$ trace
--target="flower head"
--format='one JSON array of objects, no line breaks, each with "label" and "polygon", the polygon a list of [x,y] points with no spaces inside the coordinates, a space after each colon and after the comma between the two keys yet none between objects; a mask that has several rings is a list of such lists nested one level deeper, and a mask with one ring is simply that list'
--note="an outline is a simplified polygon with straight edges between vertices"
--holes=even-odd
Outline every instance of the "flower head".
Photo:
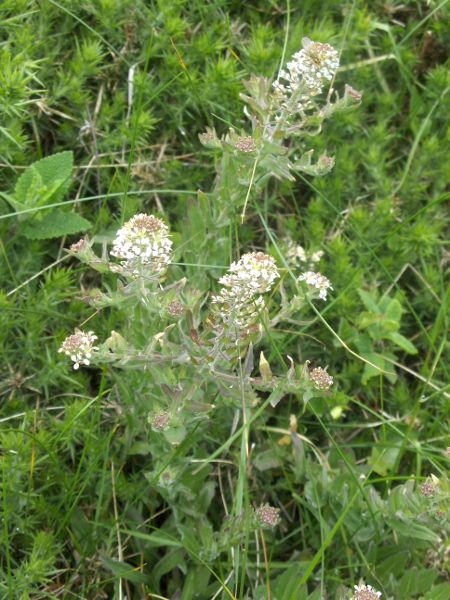
[{"label": "flower head", "polygon": [[242,256],[240,260],[232,263],[229,269],[229,273],[220,278],[219,282],[224,286],[218,295],[213,295],[212,303],[223,304],[218,312],[223,322],[227,325],[235,325],[241,329],[245,329],[254,323],[260,312],[264,307],[264,301],[261,295],[270,290],[275,280],[279,275],[274,258],[261,252],[256,253],[248,253]]},{"label": "flower head", "polygon": [[369,585],[360,585],[355,587],[355,592],[350,600],[378,600],[382,596],[381,592],[375,590]]},{"label": "flower head", "polygon": [[319,262],[324,254],[324,252],[320,250],[315,252],[311,254],[306,252],[304,248],[300,245],[296,244],[289,236],[285,240],[286,247],[285,256],[287,261],[291,264],[295,265],[299,263],[305,263],[305,268],[312,268],[314,264]]},{"label": "flower head", "polygon": [[275,526],[280,523],[279,510],[272,507],[267,504],[266,505],[262,505],[257,509],[255,510],[254,517],[255,521],[260,528],[265,529],[271,528]]},{"label": "flower head", "polygon": [[90,241],[87,235],[84,239],[80,239],[77,243],[72,244],[67,252],[68,252],[87,264],[91,262],[100,260],[95,254],[92,249],[93,241]]},{"label": "flower head", "polygon": [[185,309],[184,305],[176,300],[172,300],[166,307],[166,311],[173,317],[180,317],[183,313]]},{"label": "flower head", "polygon": [[320,290],[319,297],[325,301],[327,297],[327,289],[333,290],[331,283],[327,278],[319,273],[315,273],[311,271],[309,271],[302,274],[298,279],[300,281],[304,280],[308,285],[316,288]]},{"label": "flower head", "polygon": [[113,243],[113,249],[110,254],[121,259],[127,259],[121,263],[126,268],[135,270],[135,275],[139,275],[138,266],[144,266],[146,270],[158,274],[163,273],[171,261],[171,249],[172,243],[168,235],[168,228],[162,220],[151,215],[137,214],[130,220],[117,232],[117,236]]},{"label": "flower head", "polygon": [[347,83],[345,86],[345,92],[348,96],[353,102],[358,103],[361,101],[362,97],[362,93],[356,90],[349,85]]},{"label": "flower head", "polygon": [[278,80],[273,83],[276,97],[282,107],[292,110],[296,107],[289,106],[290,99],[299,91],[300,95],[296,100],[298,104],[297,108],[308,108],[308,101],[310,97],[315,96],[322,92],[323,85],[332,79],[339,66],[338,52],[329,45],[311,41],[307,38],[302,38],[303,49],[293,55],[293,61],[287,63],[287,71],[282,70],[279,77],[287,81],[283,84]]},{"label": "flower head", "polygon": [[424,497],[432,497],[435,493],[435,487],[430,481],[426,481],[421,487],[421,491]]},{"label": "flower head", "polygon": [[317,391],[318,390],[327,391],[331,387],[333,383],[333,377],[327,373],[328,372],[320,367],[317,367],[310,372],[310,379],[313,383]]},{"label": "flower head", "polygon": [[271,256],[258,251],[257,253],[252,252],[243,255],[238,262],[233,262],[229,269],[229,273],[219,279],[219,283],[229,288],[229,295],[236,297],[250,297],[257,294],[263,294],[270,290],[275,279],[279,277],[279,273],[275,264],[275,259]]},{"label": "flower head", "polygon": [[77,254],[85,250],[87,244],[86,240],[82,239],[81,239],[76,243],[72,244],[70,247],[70,252]]},{"label": "flower head", "polygon": [[73,368],[77,370],[81,364],[89,365],[92,352],[98,350],[98,346],[94,346],[95,340],[99,338],[94,335],[92,331],[86,333],[80,330],[76,330],[75,334],[66,338],[58,352],[63,352],[70,357],[74,364]]},{"label": "flower head", "polygon": [[161,413],[150,414],[148,418],[150,424],[155,431],[161,431],[169,428],[170,424],[170,415],[165,411]]},{"label": "flower head", "polygon": [[235,148],[241,152],[246,154],[253,153],[256,149],[256,142],[252,136],[248,136],[244,137],[238,136],[235,144]]}]

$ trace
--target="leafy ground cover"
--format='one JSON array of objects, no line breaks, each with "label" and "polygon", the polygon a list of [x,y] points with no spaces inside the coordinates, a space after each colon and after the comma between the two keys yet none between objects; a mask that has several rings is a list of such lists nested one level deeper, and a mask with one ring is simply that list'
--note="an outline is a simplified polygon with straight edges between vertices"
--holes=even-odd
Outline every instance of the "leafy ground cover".
[{"label": "leafy ground cover", "polygon": [[[0,229],[2,522],[0,590],[4,598],[245,598],[282,600],[328,598],[366,600],[381,598],[450,599],[449,377],[448,120],[450,98],[448,2],[317,2],[143,1],[3,1],[0,6],[3,27],[0,51],[1,159]],[[253,100],[251,75],[276,79],[306,38],[336,48],[341,62],[333,80],[313,101],[302,130],[288,132],[286,123],[272,127],[272,115],[264,102],[274,90],[257,81]],[[173,263],[140,278],[111,271],[113,243],[120,228],[137,214],[153,215],[169,228]],[[247,273],[238,259],[251,252],[274,256],[279,276],[256,311],[247,296],[232,317],[225,274],[234,261],[238,273]],[[74,370],[72,360],[59,350],[77,330],[96,332],[90,363]],[[320,272],[332,283],[324,303],[315,286],[297,278],[307,271]],[[339,93],[329,100],[349,102],[323,122],[330,85]],[[93,246],[71,246],[87,233]],[[164,227],[154,220],[151,226],[165,239]]]}]

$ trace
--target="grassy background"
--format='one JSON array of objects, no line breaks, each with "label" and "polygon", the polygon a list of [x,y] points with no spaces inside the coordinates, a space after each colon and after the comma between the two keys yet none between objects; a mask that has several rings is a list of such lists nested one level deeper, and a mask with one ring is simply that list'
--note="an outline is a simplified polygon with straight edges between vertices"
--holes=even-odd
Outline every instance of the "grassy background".
[{"label": "grassy background", "polygon": [[[0,77],[2,190],[10,195],[25,166],[64,149],[74,151],[76,167],[66,200],[93,225],[88,234],[101,240],[138,211],[160,215],[170,224],[175,245],[182,239],[187,197],[199,189],[210,190],[214,180],[214,155],[200,145],[197,135],[212,123],[220,133],[247,125],[239,94],[251,72],[271,78],[300,46],[302,36],[334,45],[342,54],[335,88],[342,91],[345,82],[364,92],[360,109],[334,117],[311,142],[318,156],[325,149],[337,159],[333,171],[324,178],[270,183],[259,207],[281,245],[289,237],[310,252],[325,251],[319,268],[332,282],[335,292],[321,311],[330,328],[310,314],[306,325],[286,327],[273,338],[281,355],[328,366],[335,379],[334,396],[303,415],[299,399],[289,398],[255,422],[251,434],[255,447],[245,495],[247,504],[269,503],[282,509],[282,525],[262,540],[247,539],[248,562],[237,566],[230,550],[206,566],[185,549],[197,543],[188,532],[199,533],[199,522],[219,530],[226,505],[232,505],[239,476],[239,447],[221,457],[231,462],[196,473],[189,465],[182,479],[196,500],[163,493],[148,482],[155,467],[142,445],[148,440],[144,409],[134,412],[137,375],[90,368],[74,373],[57,351],[62,340],[93,314],[81,298],[103,284],[99,275],[64,257],[63,249],[79,239],[27,240],[23,234],[23,223],[0,198],[0,366],[3,528],[0,534],[4,598],[144,598],[151,593],[170,598],[212,598],[226,580],[237,597],[268,598],[267,581],[274,599],[318,597],[326,589],[331,598],[341,582],[350,587],[362,577],[393,598],[449,598],[446,515],[440,540],[411,538],[395,528],[396,506],[372,516],[372,533],[363,534],[371,504],[362,497],[349,510],[347,521],[339,522],[353,489],[334,444],[358,473],[371,477],[375,492],[387,502],[395,486],[413,477],[420,483],[431,471],[439,477],[448,470],[448,459],[441,454],[449,444],[448,241],[449,89],[449,7],[447,2],[305,2],[299,3],[162,0],[158,2],[115,0],[72,2],[3,0],[1,7]],[[198,430],[188,437],[190,455],[201,461],[230,436],[234,412],[225,406],[206,431]],[[254,206],[244,227],[238,228],[239,251],[273,250]],[[121,326],[120,315],[104,309],[88,323],[102,337]],[[300,450],[279,443],[292,415],[296,415],[298,431],[306,441]],[[157,529],[175,536],[174,514],[184,515],[177,545],[158,540]],[[395,326],[418,352],[387,335]],[[364,364],[355,352],[390,372],[386,377]],[[277,367],[277,354],[266,348],[269,362]],[[138,530],[148,537],[142,540],[125,532]],[[130,69],[134,74],[133,96],[130,103]],[[301,576],[308,585],[294,593]],[[204,288],[215,287],[205,274]]]}]

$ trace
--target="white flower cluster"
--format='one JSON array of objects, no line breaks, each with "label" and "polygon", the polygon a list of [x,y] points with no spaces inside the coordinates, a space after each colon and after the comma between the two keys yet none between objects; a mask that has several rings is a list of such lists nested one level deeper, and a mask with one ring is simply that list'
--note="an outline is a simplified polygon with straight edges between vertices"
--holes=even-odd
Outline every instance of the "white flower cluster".
[{"label": "white flower cluster", "polygon": [[327,289],[333,290],[331,283],[327,278],[319,273],[315,273],[311,271],[309,271],[302,274],[298,279],[300,281],[304,280],[308,285],[316,288],[320,290],[319,297],[325,301],[327,297]]},{"label": "white flower cluster", "polygon": [[98,337],[94,335],[92,331],[86,333],[80,330],[76,330],[76,333],[66,338],[58,352],[64,352],[75,363],[73,367],[76,371],[82,363],[89,366],[92,352],[98,350],[98,346],[93,346]]},{"label": "white flower cluster", "polygon": [[264,301],[261,295],[270,290],[275,280],[279,275],[274,258],[261,252],[244,254],[239,261],[233,262],[229,269],[229,273],[219,279],[219,283],[225,286],[218,295],[213,295],[212,303],[223,304],[218,313],[226,325],[235,325],[239,328],[248,327],[258,315],[260,310],[264,307]]},{"label": "white flower cluster", "polygon": [[[309,97],[317,95],[322,92],[323,86],[327,81],[331,81],[335,73],[339,66],[339,61],[338,52],[329,45],[311,41],[307,38],[302,39],[303,49],[293,55],[293,61],[287,63],[287,71],[281,70],[280,77],[288,82],[284,85],[278,80],[273,83],[277,98],[281,105],[287,108],[288,103],[292,95],[299,91],[301,92],[300,103],[299,107],[302,108],[302,102],[306,101]],[[303,108],[307,107],[306,103]]]},{"label": "white flower cluster", "polygon": [[137,214],[130,220],[117,232],[117,236],[113,243],[112,255],[118,258],[127,260],[122,262],[122,266],[128,269],[134,269],[136,275],[140,274],[136,268],[143,265],[147,270],[160,275],[171,262],[171,249],[172,243],[168,235],[168,228],[162,220],[151,215]]},{"label": "white flower cluster", "polygon": [[356,586],[355,584],[355,592],[351,599],[352,600],[377,600],[382,596],[381,592],[377,591],[369,585],[362,585]]},{"label": "white flower cluster", "polygon": [[319,262],[324,254],[324,252],[320,250],[315,252],[311,255],[306,253],[305,249],[300,245],[295,244],[295,242],[290,238],[286,238],[286,251],[285,255],[286,259],[290,264],[295,265],[299,263],[306,263],[305,267],[310,268],[315,264]]}]

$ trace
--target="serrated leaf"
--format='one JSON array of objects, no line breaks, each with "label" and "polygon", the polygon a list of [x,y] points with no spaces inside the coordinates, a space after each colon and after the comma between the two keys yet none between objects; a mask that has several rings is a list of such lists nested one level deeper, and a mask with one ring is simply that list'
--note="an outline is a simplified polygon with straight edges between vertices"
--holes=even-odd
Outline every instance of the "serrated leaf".
[{"label": "serrated leaf", "polygon": [[45,214],[40,222],[33,221],[27,224],[21,232],[27,239],[35,240],[36,239],[49,239],[77,233],[81,233],[86,231],[92,227],[91,223],[76,213],[63,212],[62,210],[57,209]]},{"label": "serrated leaf", "polygon": [[404,336],[397,332],[391,332],[388,337],[398,346],[408,353],[411,354],[417,354],[418,350],[417,349],[412,342],[411,342]]},{"label": "serrated leaf", "polygon": [[47,205],[52,203],[56,203],[62,200],[70,184],[73,166],[73,153],[70,151],[66,151],[48,157],[33,163],[21,176],[17,182],[15,188],[15,195],[17,200],[24,203],[29,207],[40,205]]},{"label": "serrated leaf", "polygon": [[[40,173],[31,166],[23,174],[17,183],[15,188],[16,196],[28,206],[33,207],[39,204],[39,197],[44,185]],[[20,191],[20,195],[18,192],[18,187],[21,180],[25,181]]]},{"label": "serrated leaf", "polygon": [[368,293],[361,289],[357,289],[358,293],[363,303],[367,310],[375,314],[381,314],[381,311],[378,305]]},{"label": "serrated leaf", "polygon": [[[0,196],[9,203],[12,208],[13,208],[15,212],[19,213],[22,211],[26,211],[29,207],[25,204],[19,201],[10,195],[2,192],[0,192]],[[35,214],[32,212],[26,215],[18,215],[19,221],[29,218]]]}]

